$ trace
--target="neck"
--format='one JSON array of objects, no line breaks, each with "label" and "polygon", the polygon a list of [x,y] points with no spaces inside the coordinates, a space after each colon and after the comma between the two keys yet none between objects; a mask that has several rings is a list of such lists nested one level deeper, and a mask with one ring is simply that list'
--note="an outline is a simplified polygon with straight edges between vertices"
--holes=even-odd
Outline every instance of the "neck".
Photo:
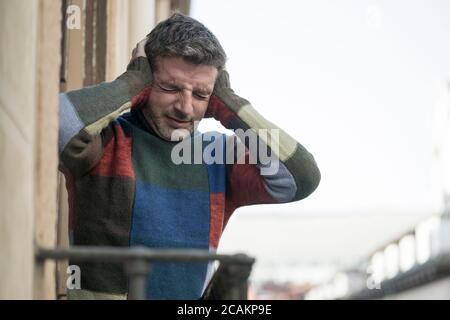
[{"label": "neck", "polygon": [[[137,125],[142,129],[159,138],[169,143],[174,143],[172,142],[178,143],[178,141],[169,141],[159,136],[151,126],[144,115],[142,109],[140,108],[135,108],[131,110],[131,114],[132,114],[134,119],[136,119]],[[193,129],[195,130],[189,134],[191,138],[200,133],[197,129]]]}]

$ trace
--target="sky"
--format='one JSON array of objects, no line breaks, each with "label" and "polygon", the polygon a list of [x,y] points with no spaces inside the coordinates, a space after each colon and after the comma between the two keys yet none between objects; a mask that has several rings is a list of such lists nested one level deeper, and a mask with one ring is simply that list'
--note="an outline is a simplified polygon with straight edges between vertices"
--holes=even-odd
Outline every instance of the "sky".
[{"label": "sky", "polygon": [[[334,1],[192,0],[190,15],[204,23],[220,40],[228,56],[227,68],[235,92],[249,100],[262,115],[285,130],[313,154],[321,171],[322,181],[317,190],[307,199],[292,204],[257,206],[240,209],[230,223],[221,245],[231,251],[239,249],[253,253],[269,264],[271,258],[263,246],[254,241],[246,245],[238,238],[239,232],[250,232],[250,239],[260,239],[269,231],[272,239],[288,231],[282,228],[287,223],[296,226],[279,244],[278,248],[295,246],[301,248],[297,257],[310,257],[307,261],[329,263],[330,240],[339,238],[341,245],[350,247],[335,251],[336,255],[358,252],[359,256],[414,224],[420,217],[434,213],[440,196],[435,190],[432,167],[433,109],[441,89],[450,79],[450,2],[445,0],[399,1],[352,0]],[[209,119],[200,125],[202,130],[217,129],[218,124]],[[307,241],[322,249],[313,254],[304,246]],[[272,231],[279,226],[279,233]]]},{"label": "sky", "polygon": [[220,40],[229,57],[227,66],[233,87],[238,94],[249,99],[261,114],[284,129],[312,152],[322,172],[323,180],[317,192],[299,207],[309,211],[392,210],[429,209],[432,201],[430,168],[431,161],[432,110],[438,83],[450,80],[450,3],[445,1],[245,1],[195,0],[192,4],[191,15],[206,24]]}]

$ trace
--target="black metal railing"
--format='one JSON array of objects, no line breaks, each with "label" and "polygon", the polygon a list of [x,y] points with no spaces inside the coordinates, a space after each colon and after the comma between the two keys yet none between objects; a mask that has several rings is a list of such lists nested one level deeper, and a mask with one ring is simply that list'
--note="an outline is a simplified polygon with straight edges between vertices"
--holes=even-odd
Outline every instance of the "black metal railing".
[{"label": "black metal railing", "polygon": [[209,299],[240,300],[247,299],[248,279],[255,259],[243,254],[228,255],[211,253],[205,250],[193,249],[151,249],[144,247],[125,247],[77,246],[73,246],[69,248],[58,248],[54,249],[38,248],[35,255],[37,263],[42,263],[46,260],[63,260],[68,259],[72,262],[101,262],[122,263],[126,274],[129,280],[129,284],[128,299],[137,300],[145,299],[145,285],[146,279],[151,269],[151,264],[155,262],[200,262],[219,261],[220,265],[206,289],[202,299]]}]

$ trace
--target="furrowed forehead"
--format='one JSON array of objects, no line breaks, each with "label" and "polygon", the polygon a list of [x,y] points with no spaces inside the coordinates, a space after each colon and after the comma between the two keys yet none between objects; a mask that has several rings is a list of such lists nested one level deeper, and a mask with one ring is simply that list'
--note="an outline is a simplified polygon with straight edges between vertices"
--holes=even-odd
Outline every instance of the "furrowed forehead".
[{"label": "furrowed forehead", "polygon": [[207,91],[212,91],[214,84],[217,74],[217,67],[206,65],[196,65],[185,61],[181,58],[169,58],[165,57],[160,59],[159,59],[157,71],[155,73],[155,80],[168,85],[187,86],[200,90]]}]

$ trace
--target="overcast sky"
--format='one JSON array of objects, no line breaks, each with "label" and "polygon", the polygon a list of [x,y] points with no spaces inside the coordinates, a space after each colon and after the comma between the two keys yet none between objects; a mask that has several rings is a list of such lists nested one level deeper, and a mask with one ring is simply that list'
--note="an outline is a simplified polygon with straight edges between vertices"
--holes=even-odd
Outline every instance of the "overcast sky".
[{"label": "overcast sky", "polygon": [[228,67],[233,87],[237,93],[250,100],[261,114],[290,133],[314,155],[322,172],[322,182],[315,194],[306,200],[282,209],[298,212],[372,212],[382,210],[401,212],[431,210],[433,198],[431,192],[431,154],[432,110],[437,97],[436,88],[450,78],[450,1],[360,1],[329,1],[193,0],[191,15],[206,24],[220,40],[229,56]]}]

